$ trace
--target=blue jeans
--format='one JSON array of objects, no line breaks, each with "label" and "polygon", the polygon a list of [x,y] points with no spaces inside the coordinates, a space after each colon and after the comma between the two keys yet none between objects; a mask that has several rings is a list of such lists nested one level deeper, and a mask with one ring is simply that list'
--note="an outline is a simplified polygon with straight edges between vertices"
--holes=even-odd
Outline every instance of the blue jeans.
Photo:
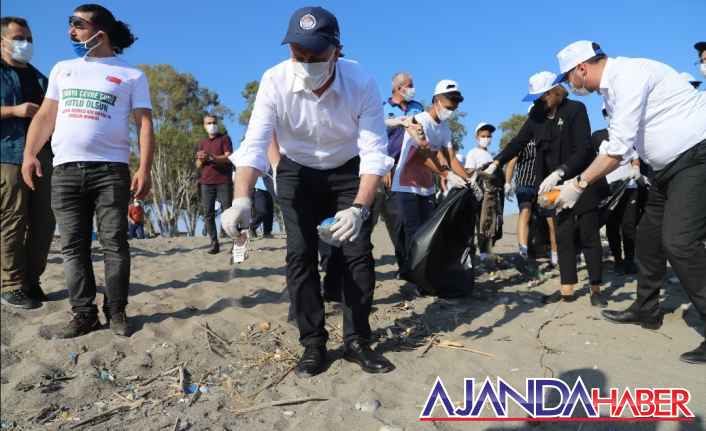
[{"label": "blue jeans", "polygon": [[105,297],[103,308],[113,313],[124,311],[127,304],[130,275],[130,261],[127,212],[130,196],[130,173],[127,163],[80,162],[63,164],[53,168],[51,205],[59,228],[64,265],[65,280],[70,296],[70,303],[74,312],[81,313],[98,314],[94,302],[96,295],[96,284],[92,265],[91,246],[94,214],[96,218],[98,236],[104,256],[105,274]]},{"label": "blue jeans", "polygon": [[406,263],[407,252],[411,245],[415,234],[422,225],[431,218],[435,208],[433,196],[422,196],[414,193],[402,192],[393,192],[393,198],[401,220],[398,224],[402,232],[398,237],[400,243],[397,245],[400,249],[396,254],[404,257],[404,268],[400,268],[401,272],[407,271]]},{"label": "blue jeans", "polygon": [[145,237],[144,228],[144,224],[136,224],[130,223],[129,226],[129,230],[128,234],[129,238],[144,239]]}]

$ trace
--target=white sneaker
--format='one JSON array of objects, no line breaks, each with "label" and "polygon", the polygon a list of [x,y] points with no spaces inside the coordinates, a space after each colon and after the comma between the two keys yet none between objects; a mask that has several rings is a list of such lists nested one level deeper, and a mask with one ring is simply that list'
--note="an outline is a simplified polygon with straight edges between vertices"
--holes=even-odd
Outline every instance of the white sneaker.
[{"label": "white sneaker", "polygon": [[237,238],[234,239],[232,253],[232,264],[241,263],[245,261],[248,257],[249,239],[249,234],[247,230],[243,230]]}]

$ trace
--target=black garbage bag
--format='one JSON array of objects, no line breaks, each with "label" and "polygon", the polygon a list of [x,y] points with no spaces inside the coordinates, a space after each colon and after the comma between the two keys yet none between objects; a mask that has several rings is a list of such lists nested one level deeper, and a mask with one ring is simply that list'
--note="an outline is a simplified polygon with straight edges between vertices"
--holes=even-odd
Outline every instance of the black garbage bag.
[{"label": "black garbage bag", "polygon": [[599,203],[599,213],[601,226],[606,224],[611,214],[619,204],[626,190],[630,180],[624,179],[626,180],[620,180],[610,184],[610,194]]},{"label": "black garbage bag", "polygon": [[466,188],[452,190],[427,222],[421,226],[415,235],[408,249],[407,260],[407,270],[402,274],[402,278],[416,285],[423,293],[443,297],[456,297],[468,294],[474,285],[473,269],[468,263],[467,249],[474,232],[475,211],[478,204],[472,190]]}]

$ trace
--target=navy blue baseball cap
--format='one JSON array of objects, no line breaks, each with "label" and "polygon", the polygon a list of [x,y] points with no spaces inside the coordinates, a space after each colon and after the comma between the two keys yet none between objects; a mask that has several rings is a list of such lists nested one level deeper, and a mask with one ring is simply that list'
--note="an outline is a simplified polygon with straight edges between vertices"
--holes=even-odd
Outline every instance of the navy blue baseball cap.
[{"label": "navy blue baseball cap", "polygon": [[338,23],[336,17],[329,11],[321,7],[304,7],[295,11],[290,19],[288,31],[281,44],[288,44],[295,43],[315,53],[321,53],[331,46],[340,46],[340,33]]}]

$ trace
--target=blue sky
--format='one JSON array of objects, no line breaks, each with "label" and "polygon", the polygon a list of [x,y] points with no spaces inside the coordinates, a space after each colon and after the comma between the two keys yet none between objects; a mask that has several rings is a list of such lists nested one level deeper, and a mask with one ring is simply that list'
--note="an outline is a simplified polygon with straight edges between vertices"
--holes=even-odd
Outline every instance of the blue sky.
[{"label": "blue sky", "polygon": [[[300,1],[146,1],[123,0],[100,2],[128,24],[140,39],[123,56],[129,63],[169,63],[179,71],[192,73],[202,84],[219,93],[222,101],[237,114],[244,106],[240,92],[247,81],[258,79],[266,69],[287,57],[287,48],[280,45],[291,13],[299,6],[322,5],[338,17],[346,57],[360,61],[376,78],[384,98],[390,93],[390,77],[398,70],[408,70],[414,75],[418,98],[429,101],[434,84],[444,78],[457,79],[466,97],[461,109],[469,113],[464,122],[471,131],[479,121],[498,123],[513,113],[525,113],[528,105],[522,101],[530,74],[543,70],[556,71],[555,53],[568,43],[580,39],[595,40],[611,56],[650,57],[697,76],[695,42],[706,39],[703,20],[706,15],[706,0],[658,0],[525,1],[329,1],[312,3]],[[60,0],[2,0],[2,15],[18,15],[28,19],[35,38],[34,64],[47,74],[55,62],[73,56],[67,36],[67,18],[80,2]],[[594,129],[603,128],[598,95],[580,99],[587,104]],[[243,130],[236,122],[226,123],[234,138],[242,136]],[[466,151],[475,144],[469,136],[465,144]],[[492,150],[497,149],[499,134],[494,139]]]}]

